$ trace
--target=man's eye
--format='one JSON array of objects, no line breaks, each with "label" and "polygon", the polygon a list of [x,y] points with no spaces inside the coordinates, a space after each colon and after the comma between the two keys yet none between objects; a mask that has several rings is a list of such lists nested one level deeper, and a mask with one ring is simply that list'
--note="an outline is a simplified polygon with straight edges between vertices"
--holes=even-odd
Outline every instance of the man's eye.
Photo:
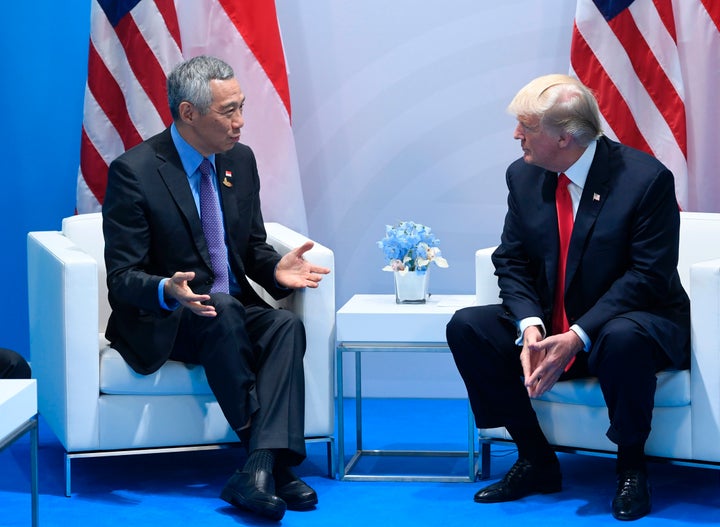
[{"label": "man's eye", "polygon": [[243,107],[242,105],[240,106],[236,106],[230,107],[223,112],[223,114],[229,117],[235,114],[236,110],[237,111],[242,115],[243,111]]}]

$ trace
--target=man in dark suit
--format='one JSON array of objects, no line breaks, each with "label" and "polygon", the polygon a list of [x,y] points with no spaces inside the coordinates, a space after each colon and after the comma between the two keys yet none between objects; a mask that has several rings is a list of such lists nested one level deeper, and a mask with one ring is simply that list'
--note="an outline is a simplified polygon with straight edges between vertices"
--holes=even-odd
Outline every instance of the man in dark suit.
[{"label": "man in dark suit", "polygon": [[4,348],[0,348],[0,379],[29,379],[31,376],[31,370],[30,366],[23,356],[12,350]]},{"label": "man in dark suit", "polygon": [[[103,217],[109,296],[112,309],[106,336],[134,370],[144,375],[154,372],[168,359],[204,365],[210,386],[231,426],[250,452],[244,467],[233,475],[220,495],[224,500],[276,520],[282,519],[286,509],[301,510],[315,507],[317,493],[290,470],[305,458],[304,425],[304,371],[305,332],[301,321],[289,311],[272,309],[261,300],[248,282],[246,275],[276,298],[283,298],[295,288],[314,287],[329,270],[306,262],[302,255],[314,245],[310,241],[282,257],[267,243],[259,199],[260,184],[255,158],[250,148],[238,142],[244,122],[242,112],[245,98],[230,66],[216,58],[200,56],[176,66],[168,78],[168,98],[173,121],[171,127],[124,153],[110,165]],[[205,222],[215,213],[217,221],[210,225]]]},{"label": "man in dark suit", "polygon": [[[687,368],[689,359],[689,301],[677,274],[679,218],[672,173],[655,158],[603,137],[597,103],[591,92],[577,80],[564,75],[549,75],[533,80],[518,93],[508,108],[519,120],[513,136],[520,141],[524,156],[507,168],[508,208],[500,244],[493,256],[503,304],[472,307],[458,311],[447,326],[447,340],[466,386],[478,428],[506,427],[518,448],[518,460],[502,480],[476,492],[475,502],[512,501],[533,493],[550,493],[562,490],[559,462],[541,429],[530,402],[564,378],[597,376],[609,411],[610,425],[607,435],[618,447],[617,467],[618,485],[611,509],[615,518],[632,521],[647,514],[652,507],[643,447],[650,433],[657,370],[667,367]],[[564,210],[569,216],[567,259],[561,256]]]}]

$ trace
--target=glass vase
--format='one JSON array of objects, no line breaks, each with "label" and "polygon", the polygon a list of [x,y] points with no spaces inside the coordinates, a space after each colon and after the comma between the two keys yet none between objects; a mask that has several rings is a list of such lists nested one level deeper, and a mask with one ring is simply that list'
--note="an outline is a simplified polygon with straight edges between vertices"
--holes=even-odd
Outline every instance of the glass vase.
[{"label": "glass vase", "polygon": [[422,272],[414,271],[394,271],[395,293],[397,304],[421,304],[426,302],[428,294],[429,271],[427,270]]}]

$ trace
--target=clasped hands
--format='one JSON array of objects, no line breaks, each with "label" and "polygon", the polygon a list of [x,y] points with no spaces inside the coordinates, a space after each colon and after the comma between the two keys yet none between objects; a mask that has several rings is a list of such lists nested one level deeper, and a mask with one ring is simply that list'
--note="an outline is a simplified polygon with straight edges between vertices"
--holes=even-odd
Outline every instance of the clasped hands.
[{"label": "clasped hands", "polygon": [[540,328],[536,326],[531,326],[525,329],[523,337],[523,348],[520,355],[524,378],[524,383],[530,397],[539,397],[547,391],[552,388],[577,352],[583,348],[583,342],[575,332],[570,330],[564,333],[543,338]]},{"label": "clasped hands", "polygon": [[[312,264],[304,259],[304,254],[314,246],[313,241],[307,241],[302,245],[292,250],[283,256],[276,266],[275,273],[275,278],[278,284],[284,287],[294,289],[310,287],[316,289],[324,274],[329,274],[330,269]],[[173,298],[181,305],[193,311],[196,315],[208,317],[216,316],[215,306],[203,303],[210,299],[210,295],[204,294],[197,294],[187,285],[195,278],[195,272],[177,272],[164,284],[164,293],[167,298]]]}]

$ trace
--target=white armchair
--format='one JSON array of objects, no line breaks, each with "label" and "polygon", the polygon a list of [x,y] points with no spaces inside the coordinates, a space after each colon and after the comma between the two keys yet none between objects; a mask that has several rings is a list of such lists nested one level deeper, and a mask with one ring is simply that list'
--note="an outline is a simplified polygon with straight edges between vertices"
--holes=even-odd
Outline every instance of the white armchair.
[{"label": "white armchair", "polygon": [[[682,212],[681,217],[680,248],[678,268],[681,280],[691,299],[691,369],[682,371],[670,370],[659,372],[651,434],[645,449],[648,456],[679,462],[720,468],[720,309],[720,214]],[[614,453],[618,449],[604,436],[609,424],[606,407],[597,379],[591,378],[560,382],[544,395],[533,400],[533,405],[549,442],[560,450],[576,452]],[[499,291],[490,256],[495,248],[489,248],[476,251],[476,300],[478,305],[499,303]],[[482,457],[481,477],[488,478],[491,442],[511,439],[504,428],[480,429]]]},{"label": "white armchair", "polygon": [[[232,431],[207,384],[203,368],[170,361],[153,375],[137,375],[103,337],[110,310],[107,295],[101,213],[65,217],[61,231],[30,232],[28,236],[28,259],[30,348],[33,372],[38,381],[38,410],[65,448],[66,495],[71,493],[71,463],[72,458],[216,448],[239,440]],[[335,321],[334,258],[332,250],[317,244],[307,255],[308,260],[331,269],[318,288],[297,291],[282,301],[282,306],[297,313],[304,321],[307,337],[307,351],[305,356],[306,398],[305,432],[307,441],[327,442],[328,474],[334,475],[334,367]],[[268,242],[282,254],[302,244],[307,238],[279,224],[267,223]],[[263,298],[278,306],[266,293]]]}]

